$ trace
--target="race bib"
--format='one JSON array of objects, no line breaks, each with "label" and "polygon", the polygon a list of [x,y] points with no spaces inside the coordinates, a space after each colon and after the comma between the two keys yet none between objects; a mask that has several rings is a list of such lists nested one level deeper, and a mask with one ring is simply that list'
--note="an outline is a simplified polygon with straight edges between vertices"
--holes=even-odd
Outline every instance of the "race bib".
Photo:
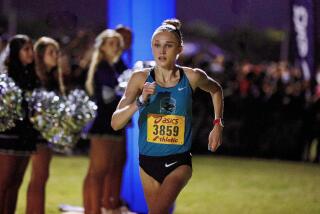
[{"label": "race bib", "polygon": [[162,144],[167,144],[182,145],[184,144],[185,122],[185,117],[183,116],[174,115],[152,114],[148,114],[147,119],[147,141],[150,142]]}]

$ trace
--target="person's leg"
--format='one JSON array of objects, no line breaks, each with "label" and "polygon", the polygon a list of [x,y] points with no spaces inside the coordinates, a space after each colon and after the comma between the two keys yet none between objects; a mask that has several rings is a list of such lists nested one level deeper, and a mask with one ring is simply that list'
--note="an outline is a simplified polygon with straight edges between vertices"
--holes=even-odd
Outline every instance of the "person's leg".
[{"label": "person's leg", "polygon": [[148,175],[140,168],[141,174],[141,178],[143,186],[145,196],[148,204],[149,214],[162,214],[169,213],[170,209],[173,205],[177,197],[188,181],[191,178],[192,172],[191,166],[183,165],[175,169],[168,175],[166,177],[161,185],[154,179]]},{"label": "person's leg", "polygon": [[92,138],[89,159],[90,157],[89,169],[84,181],[84,188],[83,193],[85,213],[88,214],[100,214],[101,211],[103,192],[104,179],[109,170],[110,166],[110,160],[111,158],[109,153],[111,152],[107,146],[108,142],[104,139],[98,138]]},{"label": "person's leg", "polygon": [[316,156],[316,162],[319,163],[320,163],[320,137],[318,137],[317,151]]},{"label": "person's leg", "polygon": [[[83,196],[83,204],[84,210],[88,210],[86,211],[85,212],[85,213],[89,213],[90,209],[91,210],[89,193],[89,189],[90,187],[89,183],[89,179],[88,172],[84,179],[83,186],[82,194]],[[89,172],[90,170],[90,165],[88,170]]]},{"label": "person's leg", "polygon": [[37,148],[37,152],[31,156],[32,163],[31,168],[31,177],[28,188],[27,195],[27,207],[26,214],[45,214],[45,190],[47,181],[49,177],[49,168],[50,162],[52,158],[52,153],[51,149],[46,146],[42,145]]},{"label": "person's leg", "polygon": [[143,188],[144,194],[147,204],[149,210],[150,212],[151,207],[154,207],[154,205],[156,202],[156,197],[159,191],[160,187],[160,183],[153,178],[149,175],[140,167],[140,175]]},{"label": "person's leg", "polygon": [[104,182],[103,207],[107,209],[116,209],[120,207],[121,205],[121,198],[120,198],[122,178],[124,165],[125,165],[126,157],[126,145],[124,141],[118,142],[111,142],[111,140],[108,144],[109,149],[111,157],[113,157],[109,160],[111,161],[110,165],[110,171],[106,176]]},{"label": "person's leg", "polygon": [[26,169],[28,164],[29,158],[28,156],[18,156],[20,157],[15,157],[15,160],[17,164],[16,171],[14,174],[14,179],[13,177],[12,183],[9,187],[6,197],[7,199],[6,207],[5,209],[7,213],[14,213],[16,208],[17,199],[20,186],[21,186]]},{"label": "person's leg", "polygon": [[16,156],[12,155],[0,154],[0,192],[0,213],[6,214],[10,214],[15,212],[17,197],[18,191],[20,186],[22,182],[25,171],[29,158],[28,156]]}]

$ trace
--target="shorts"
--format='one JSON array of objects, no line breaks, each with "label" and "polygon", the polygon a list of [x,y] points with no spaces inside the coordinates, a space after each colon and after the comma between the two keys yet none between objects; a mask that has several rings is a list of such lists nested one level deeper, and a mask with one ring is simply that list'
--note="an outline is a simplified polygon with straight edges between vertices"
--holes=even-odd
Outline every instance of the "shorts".
[{"label": "shorts", "polygon": [[112,115],[114,111],[116,108],[117,103],[112,105],[98,106],[99,109],[96,116],[93,121],[89,124],[87,126],[89,127],[86,127],[88,130],[87,136],[90,138],[95,137],[109,139],[117,141],[120,141],[124,139],[124,129],[116,131],[111,127],[111,121]]},{"label": "shorts", "polygon": [[28,121],[17,121],[16,126],[10,129],[3,132],[0,132],[0,153],[2,154],[17,155],[22,155],[24,156],[33,154],[36,150],[36,148],[38,133],[32,126]]},{"label": "shorts", "polygon": [[0,154],[10,155],[27,156],[33,154],[36,150],[36,145],[34,141],[24,142],[18,139],[18,137],[16,137],[4,136],[0,135]]},{"label": "shorts", "polygon": [[166,156],[159,156],[161,157],[151,156],[139,155],[139,164],[142,169],[150,176],[156,180],[160,183],[162,183],[166,176],[169,174],[178,167],[182,165],[187,165],[191,167],[192,169],[192,155],[189,151],[184,153],[177,154]]}]

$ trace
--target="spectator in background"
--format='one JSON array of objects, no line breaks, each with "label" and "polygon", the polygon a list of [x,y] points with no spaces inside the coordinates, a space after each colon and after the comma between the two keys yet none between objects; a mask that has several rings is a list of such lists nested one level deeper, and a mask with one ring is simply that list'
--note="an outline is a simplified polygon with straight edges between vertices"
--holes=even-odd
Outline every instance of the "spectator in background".
[{"label": "spectator in background", "polygon": [[121,200],[120,199],[120,192],[123,168],[125,163],[125,148],[124,133],[122,130],[118,131],[113,130],[110,123],[112,114],[121,98],[115,92],[115,88],[118,84],[117,80],[118,72],[115,66],[115,62],[117,62],[123,50],[123,37],[114,30],[108,29],[100,33],[96,38],[91,62],[86,83],[86,88],[90,96],[93,96],[98,107],[97,114],[89,131],[89,136],[91,141],[89,169],[84,181],[84,189],[83,193],[84,201],[85,213],[100,213],[102,208],[110,213],[120,213]]},{"label": "spectator in background", "polygon": [[[119,142],[114,146],[119,147],[113,152],[117,152],[116,156],[122,161],[117,164],[113,165],[113,167],[107,175],[106,175],[104,183],[105,183],[104,190],[104,195],[103,202],[106,207],[110,207],[110,200],[118,197],[117,195],[121,188],[122,176],[127,156],[126,151],[126,140],[124,140]],[[122,36],[124,44],[123,49],[127,55],[127,60],[131,60],[131,53],[130,49],[132,44],[132,33],[131,29],[122,25],[118,25],[115,30],[117,32]],[[128,67],[124,60],[122,55],[114,65],[117,73],[120,74],[124,71],[128,69]],[[121,199],[121,203],[125,203],[122,201]]]},{"label": "spectator in background", "polygon": [[[0,214],[11,214],[15,213],[18,191],[22,182],[25,171],[29,160],[30,154],[34,153],[36,149],[36,143],[38,134],[30,122],[28,116],[28,107],[25,98],[23,98],[22,106],[24,114],[23,120],[19,121],[15,121],[16,126],[6,131],[0,133]],[[31,39],[25,35],[15,35],[10,40],[5,54],[1,58],[6,61],[0,62],[4,65],[5,71],[14,81],[18,87],[22,90],[23,96],[26,92],[34,90],[39,84],[34,68],[34,53]]]},{"label": "spectator in background", "polygon": [[7,41],[8,43],[6,36],[5,35],[1,35],[0,38],[0,55],[1,53],[5,48],[7,45]]},{"label": "spectator in background", "polygon": [[90,61],[92,57],[94,39],[94,35],[92,32],[84,30],[79,30],[76,35],[67,45],[62,52],[62,60],[63,66],[68,69],[63,69],[65,85],[66,85],[67,89],[78,88],[85,89],[85,83],[87,76],[87,72],[89,68]]},{"label": "spectator in background", "polygon": [[119,58],[120,59],[116,62],[115,66],[118,71],[122,73],[124,70],[128,69],[128,65],[126,63],[130,63],[132,59],[131,47],[132,43],[133,35],[131,29],[122,25],[118,25],[115,30],[122,36],[124,43],[123,51],[126,55],[127,59],[125,63],[125,59],[124,61],[123,56]]},{"label": "spectator in background", "polygon": [[[54,39],[47,37],[40,37],[36,42],[34,46],[35,57],[36,73],[40,81],[41,87],[45,88],[48,91],[54,91],[60,94],[64,94],[64,87],[63,83],[61,70],[58,66],[59,49],[59,45]],[[49,169],[50,163],[52,156],[52,152],[48,144],[45,140],[41,140],[41,142],[37,145],[37,149],[36,153],[32,155],[31,178],[28,188],[27,201],[27,214],[35,214],[33,213],[41,214],[45,214],[45,190],[47,181],[49,177]]]}]

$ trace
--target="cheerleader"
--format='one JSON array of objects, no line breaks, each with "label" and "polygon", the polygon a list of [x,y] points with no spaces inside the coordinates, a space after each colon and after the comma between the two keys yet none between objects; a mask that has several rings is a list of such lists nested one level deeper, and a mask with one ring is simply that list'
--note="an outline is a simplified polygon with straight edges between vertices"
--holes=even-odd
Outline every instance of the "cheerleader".
[{"label": "cheerleader", "polygon": [[[16,126],[10,130],[0,133],[0,204],[0,214],[11,214],[15,212],[18,191],[23,179],[24,174],[31,154],[36,150],[36,144],[38,133],[33,128],[28,118],[28,107],[25,97],[22,102],[22,107],[24,115],[23,120],[15,122]],[[15,35],[10,40],[3,57],[4,61],[3,64],[9,77],[11,77],[21,90],[23,95],[27,92],[35,89],[38,85],[38,80],[34,68],[34,53],[31,39],[25,35]]]},{"label": "cheerleader", "polygon": [[89,136],[91,141],[90,156],[90,162],[88,172],[84,182],[84,201],[85,213],[100,213],[101,206],[110,213],[120,213],[120,209],[121,204],[120,197],[120,192],[122,173],[125,162],[125,143],[123,130],[115,131],[111,128],[110,122],[113,111],[115,110],[120,98],[115,92],[114,88],[118,85],[117,78],[119,73],[116,69],[115,64],[121,55],[123,46],[123,39],[120,34],[113,30],[107,29],[98,35],[96,39],[94,51],[88,73],[88,77],[86,83],[86,88],[89,94],[94,97],[98,108],[97,115],[89,132]]},{"label": "cheerleader", "polygon": [[[59,49],[59,45],[54,39],[47,37],[41,37],[36,41],[34,46],[35,60],[35,68],[37,76],[40,81],[40,86],[48,91],[54,91],[59,94],[63,93],[64,89],[61,71],[58,65]],[[45,189],[47,181],[49,177],[49,170],[50,162],[52,158],[52,151],[49,147],[46,141],[43,140],[38,143],[36,153],[31,155],[32,164],[31,171],[31,179],[28,187],[27,198],[27,214],[35,214],[33,213],[41,214],[45,214]]]}]

